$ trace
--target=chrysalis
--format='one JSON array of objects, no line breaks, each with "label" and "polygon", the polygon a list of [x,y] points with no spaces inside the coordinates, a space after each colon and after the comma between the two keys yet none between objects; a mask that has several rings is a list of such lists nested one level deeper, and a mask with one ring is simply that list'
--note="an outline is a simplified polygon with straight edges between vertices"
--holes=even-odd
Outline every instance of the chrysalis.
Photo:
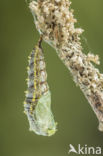
[{"label": "chrysalis", "polygon": [[24,104],[24,109],[29,121],[30,126],[30,130],[35,132],[36,134],[40,135],[49,136],[53,135],[56,131],[56,125],[51,109],[51,95],[47,81],[47,75],[45,67],[45,63],[43,53],[41,46],[42,37],[31,53],[29,57],[28,76],[27,82],[28,88],[26,92],[26,96]]}]

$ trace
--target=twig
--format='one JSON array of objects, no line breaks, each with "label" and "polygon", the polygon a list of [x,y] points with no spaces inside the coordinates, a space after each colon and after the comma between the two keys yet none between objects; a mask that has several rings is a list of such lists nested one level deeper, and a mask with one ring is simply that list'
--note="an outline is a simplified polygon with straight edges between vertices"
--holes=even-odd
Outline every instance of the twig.
[{"label": "twig", "polygon": [[94,56],[93,54],[84,55],[86,54],[82,53],[82,48],[80,40],[80,35],[82,34],[83,30],[80,28],[75,28],[76,19],[74,19],[73,12],[72,8],[71,10],[70,8],[70,4],[71,4],[70,0],[38,0],[37,2],[35,1],[30,2],[29,7],[34,17],[34,21],[37,29],[40,33],[41,34],[43,34],[43,39],[48,43],[55,48],[57,53],[59,57],[70,71],[73,76],[75,82],[80,88],[89,102],[93,109],[99,121],[99,130],[103,132],[103,74],[101,74],[97,68],[95,68],[91,62],[93,62],[97,64],[99,64],[99,60],[98,55]]}]

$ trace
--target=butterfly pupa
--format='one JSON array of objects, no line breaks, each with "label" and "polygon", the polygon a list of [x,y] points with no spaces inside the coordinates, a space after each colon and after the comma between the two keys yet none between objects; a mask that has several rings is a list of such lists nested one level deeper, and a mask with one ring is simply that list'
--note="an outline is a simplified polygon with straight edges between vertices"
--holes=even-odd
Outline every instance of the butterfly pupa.
[{"label": "butterfly pupa", "polygon": [[43,39],[40,39],[38,43],[35,47],[31,53],[29,57],[29,65],[27,71],[28,69],[28,77],[27,82],[28,88],[26,92],[26,96],[24,104],[24,112],[26,113],[29,123],[30,127],[30,131],[34,131],[36,134],[45,136],[49,136],[53,135],[56,131],[56,124],[54,120],[54,117],[51,110],[51,94],[47,81],[47,76],[45,64],[43,52],[41,45],[41,40]]}]

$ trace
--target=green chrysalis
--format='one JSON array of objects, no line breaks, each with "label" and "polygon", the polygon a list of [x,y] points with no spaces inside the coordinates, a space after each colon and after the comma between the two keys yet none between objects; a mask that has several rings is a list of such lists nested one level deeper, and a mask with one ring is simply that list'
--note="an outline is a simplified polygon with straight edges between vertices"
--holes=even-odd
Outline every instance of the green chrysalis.
[{"label": "green chrysalis", "polygon": [[26,98],[24,104],[24,106],[25,112],[28,118],[30,126],[30,130],[35,132],[36,134],[40,135],[49,136],[53,135],[56,131],[56,125],[51,109],[51,95],[47,81],[47,75],[45,67],[45,63],[43,53],[41,46],[41,40],[40,38],[38,45],[34,47],[36,48],[31,52],[29,59],[28,76],[28,80],[27,85],[28,83],[28,89],[26,92]]}]

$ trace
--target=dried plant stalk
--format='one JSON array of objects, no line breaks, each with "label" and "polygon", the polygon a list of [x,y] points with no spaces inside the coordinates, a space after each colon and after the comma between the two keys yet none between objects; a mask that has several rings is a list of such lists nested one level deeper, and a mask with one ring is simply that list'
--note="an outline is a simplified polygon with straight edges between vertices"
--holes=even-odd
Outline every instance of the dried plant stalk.
[{"label": "dried plant stalk", "polygon": [[81,52],[83,51],[80,39],[80,35],[82,34],[83,30],[80,28],[75,28],[76,19],[75,19],[73,15],[73,11],[70,7],[71,2],[68,0],[36,0],[38,1],[34,1],[30,2],[29,7],[33,15],[35,24],[38,31],[43,35],[43,39],[53,47],[55,48],[57,53],[59,57],[70,71],[73,76],[75,82],[80,88],[89,102],[95,113],[99,121],[99,130],[103,132],[103,74],[100,73],[98,69],[93,66],[92,62],[99,64],[99,60],[98,55],[94,56],[94,55],[90,53],[87,55]]}]

